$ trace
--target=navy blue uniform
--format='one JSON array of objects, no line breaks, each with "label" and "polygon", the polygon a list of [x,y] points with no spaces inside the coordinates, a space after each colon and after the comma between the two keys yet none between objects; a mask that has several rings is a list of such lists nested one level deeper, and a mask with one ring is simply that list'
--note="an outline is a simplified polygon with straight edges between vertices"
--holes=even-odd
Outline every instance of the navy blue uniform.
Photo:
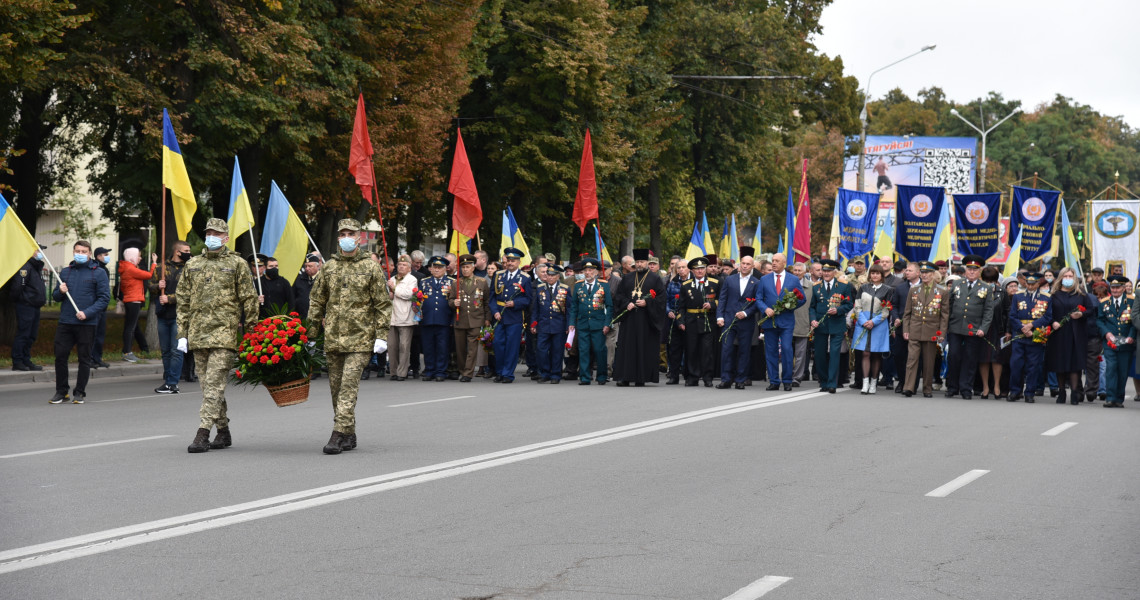
[{"label": "navy blue uniform", "polygon": [[448,364],[450,331],[454,316],[455,310],[449,306],[448,295],[455,284],[454,278],[446,277],[441,278],[427,277],[419,282],[419,287],[425,296],[421,311],[422,318],[420,325],[425,366],[423,372],[423,378],[446,377]]},{"label": "navy blue uniform", "polygon": [[[497,374],[505,381],[513,381],[518,362],[523,330],[524,314],[529,306],[531,282],[528,276],[517,270],[513,272],[507,271],[497,272],[492,283],[492,296],[494,303],[491,308],[496,321],[493,344]],[[507,307],[506,302],[513,302],[513,306]]]},{"label": "navy blue uniform", "polygon": [[560,382],[562,370],[562,361],[567,332],[567,305],[569,298],[569,286],[559,283],[552,286],[546,283],[538,283],[533,294],[533,302],[531,306],[532,326],[536,331],[536,365],[541,378]]},{"label": "navy blue uniform", "polygon": [[[1040,371],[1043,367],[1045,346],[1039,343],[1034,343],[1031,336],[1013,340],[1010,380],[1010,400],[1020,396],[1025,388],[1027,402],[1033,399],[1033,387],[1038,380]],[[1009,329],[1016,336],[1021,335],[1021,329],[1024,324],[1029,324],[1033,329],[1050,326],[1053,321],[1051,299],[1046,291],[1016,293],[1012,298],[1009,318]]]}]

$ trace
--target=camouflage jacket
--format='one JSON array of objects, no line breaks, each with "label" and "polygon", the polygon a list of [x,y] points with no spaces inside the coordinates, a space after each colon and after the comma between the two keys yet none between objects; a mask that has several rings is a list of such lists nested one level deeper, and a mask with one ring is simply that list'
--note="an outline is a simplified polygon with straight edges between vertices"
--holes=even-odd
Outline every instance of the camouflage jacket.
[{"label": "camouflage jacket", "polygon": [[357,256],[347,256],[338,251],[320,271],[314,280],[310,294],[309,318],[314,325],[323,329],[325,336],[324,345],[327,352],[371,352],[375,339],[387,339],[391,316],[391,301],[383,272],[367,251],[358,251]]},{"label": "camouflage jacket", "polygon": [[216,252],[204,251],[198,256],[191,258],[183,269],[176,289],[177,324],[180,337],[187,337],[190,350],[210,348],[238,349],[240,324],[244,320],[255,320],[258,313],[258,301],[249,266],[234,252],[224,247]]}]

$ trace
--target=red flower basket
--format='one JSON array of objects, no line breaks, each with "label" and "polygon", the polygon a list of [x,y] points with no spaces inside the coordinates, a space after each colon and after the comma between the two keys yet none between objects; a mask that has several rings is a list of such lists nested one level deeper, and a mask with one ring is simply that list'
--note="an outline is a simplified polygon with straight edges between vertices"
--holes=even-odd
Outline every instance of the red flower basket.
[{"label": "red flower basket", "polygon": [[231,374],[231,380],[238,385],[264,385],[278,406],[289,406],[307,401],[311,373],[324,364],[324,356],[315,349],[317,340],[309,338],[310,325],[308,321],[299,318],[298,313],[294,312],[285,315],[277,315],[261,320],[242,336],[235,367]]}]

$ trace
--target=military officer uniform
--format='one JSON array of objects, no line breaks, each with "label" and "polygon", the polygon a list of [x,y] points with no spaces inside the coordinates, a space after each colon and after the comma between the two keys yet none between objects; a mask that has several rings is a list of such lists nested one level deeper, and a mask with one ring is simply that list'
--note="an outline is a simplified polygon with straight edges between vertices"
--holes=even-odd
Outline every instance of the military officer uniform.
[{"label": "military officer uniform", "polygon": [[459,257],[460,269],[460,276],[453,286],[449,297],[451,306],[455,308],[456,315],[454,330],[455,347],[461,382],[468,382],[472,380],[478,351],[480,345],[479,338],[481,328],[489,324],[490,316],[488,305],[490,288],[487,278],[475,276],[462,277],[462,267],[476,264],[476,258],[470,254],[465,254]]},{"label": "military officer uniform", "polygon": [[[496,321],[493,344],[497,374],[494,381],[504,383],[510,383],[514,381],[522,338],[525,313],[529,306],[531,283],[529,277],[519,269],[496,271],[492,285],[492,297],[495,304],[490,308]],[[523,252],[511,246],[503,250],[504,259],[520,260],[523,256]],[[513,306],[506,306],[509,301]]]},{"label": "military officer uniform", "polygon": [[[1097,323],[1101,334],[1105,341],[1103,352],[1106,364],[1106,397],[1103,407],[1118,408],[1123,406],[1130,369],[1133,365],[1136,345],[1135,341],[1140,323],[1140,311],[1122,294],[1118,299],[1111,295],[1102,301],[1098,313]],[[1107,278],[1112,289],[1120,289],[1129,279],[1119,275],[1114,275]]]},{"label": "military officer uniform", "polygon": [[[920,359],[922,363],[923,397],[932,397],[934,376],[935,359],[939,353],[939,340],[944,337],[947,327],[949,315],[949,304],[946,300],[947,291],[944,287],[933,283],[927,284],[925,281],[911,288],[903,318],[903,331],[908,340],[908,356],[904,396],[911,397],[916,390]],[[920,272],[931,273],[937,270],[933,263],[925,261],[920,264]]]},{"label": "military officer uniform", "polygon": [[[176,291],[177,329],[183,337],[179,340],[177,350],[193,352],[195,364],[201,371],[202,404],[200,410],[200,425],[193,443],[188,448],[188,452],[197,453],[228,447],[232,444],[224,392],[229,374],[235,364],[242,321],[251,326],[258,313],[258,301],[250,270],[240,256],[227,248],[223,243],[213,251],[208,244],[199,256],[193,257],[186,264]],[[223,219],[210,218],[205,229],[221,235],[207,235],[208,240],[228,234],[228,225]],[[216,427],[217,433],[213,442],[208,441],[210,430]]]},{"label": "military officer uniform", "polygon": [[607,352],[605,341],[605,331],[611,326],[613,315],[613,303],[609,283],[598,276],[602,265],[598,260],[590,258],[582,261],[583,270],[594,269],[595,277],[592,281],[588,280],[577,281],[570,291],[568,327],[573,328],[578,351],[579,377],[579,385],[589,385],[591,381],[591,364],[596,365],[596,380],[600,386],[608,381]]},{"label": "military officer uniform", "polygon": [[[419,287],[425,297],[422,305],[420,326],[424,363],[422,381],[434,381],[441,382],[446,380],[449,354],[449,339],[455,313],[448,302],[455,286],[455,280],[445,274],[437,278],[434,273],[420,280]],[[433,256],[427,262],[428,268],[446,269],[449,263],[448,259],[441,256]]]},{"label": "military officer uniform", "polygon": [[1010,393],[1006,401],[1014,402],[1022,397],[1022,390],[1025,389],[1025,402],[1031,403],[1035,402],[1033,394],[1035,384],[1040,378],[1040,373],[1044,363],[1045,344],[1032,341],[1032,334],[1022,337],[1022,325],[1029,324],[1032,329],[1050,327],[1053,322],[1051,300],[1047,290],[1035,288],[1043,279],[1042,273],[1027,273],[1025,277],[1026,283],[1032,290],[1014,294],[1011,301],[1009,328],[1014,337],[1010,364],[1011,368],[1009,384]]},{"label": "military officer uniform", "polygon": [[[541,282],[535,285],[534,302],[531,307],[532,321],[532,328],[535,332],[536,346],[536,360],[539,378],[538,383],[559,383],[562,375],[562,362],[567,332],[567,308],[570,298],[570,287],[561,283],[550,284],[546,282]],[[559,265],[547,265],[548,272],[560,275],[564,271]]]},{"label": "military officer uniform", "polygon": [[372,354],[386,352],[391,315],[391,300],[383,271],[369,253],[356,245],[357,239],[343,234],[358,234],[361,228],[355,219],[341,219],[338,224],[339,248],[315,277],[310,295],[310,319],[315,326],[324,331],[331,397],[334,408],[334,428],[329,441],[322,450],[328,455],[356,448],[355,412],[361,375]]},{"label": "military officer uniform", "polygon": [[[948,324],[949,335],[948,366],[945,397],[952,397],[958,393],[965,399],[971,399],[978,365],[986,335],[991,328],[997,295],[992,286],[978,279],[971,281],[967,277],[954,281],[948,288],[949,317]],[[962,259],[968,274],[976,274],[985,264],[985,259],[977,255],[967,255]]]},{"label": "military officer uniform", "polygon": [[[698,380],[703,380],[705,387],[712,387],[712,380],[715,375],[717,358],[716,345],[718,330],[716,319],[717,300],[720,293],[720,281],[703,273],[700,277],[694,272],[690,279],[682,284],[679,302],[679,306],[683,313],[681,318],[684,329],[686,344],[685,360],[686,366],[686,387],[692,387],[697,385]],[[705,269],[709,264],[707,257],[698,257],[689,261],[688,265],[691,272],[695,269]]]},{"label": "military officer uniform", "polygon": [[[813,323],[814,349],[816,360],[816,371],[820,380],[821,390],[836,394],[839,368],[842,361],[840,357],[842,343],[847,330],[846,321],[848,313],[852,310],[854,293],[850,284],[841,282],[833,277],[830,282],[826,278],[813,285],[810,308],[810,318]],[[820,262],[824,272],[834,274],[841,267],[837,261],[826,259]],[[835,313],[829,313],[834,307]]]},{"label": "military officer uniform", "polygon": [[666,288],[666,311],[669,322],[663,333],[664,342],[666,346],[667,370],[667,385],[675,385],[679,383],[683,364],[683,356],[686,344],[684,331],[680,327],[681,323],[682,311],[680,307],[680,298],[683,284],[688,279],[682,279],[678,276],[674,276],[668,282]]}]

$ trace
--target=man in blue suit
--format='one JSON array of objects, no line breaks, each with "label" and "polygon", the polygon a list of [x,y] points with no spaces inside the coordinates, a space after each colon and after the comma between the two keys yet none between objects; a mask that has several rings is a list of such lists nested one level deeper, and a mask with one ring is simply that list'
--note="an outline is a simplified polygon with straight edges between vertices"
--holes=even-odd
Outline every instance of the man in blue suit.
[{"label": "man in blue suit", "polygon": [[445,273],[450,261],[443,256],[432,256],[427,263],[431,276],[420,281],[419,286],[425,297],[421,310],[422,319],[420,325],[425,366],[421,380],[441,382],[446,381],[448,361],[448,344],[455,311],[449,304],[448,297],[456,281]]},{"label": "man in blue suit", "polygon": [[562,359],[567,336],[567,308],[570,298],[570,287],[560,282],[564,269],[556,264],[546,264],[536,267],[537,275],[542,281],[535,286],[532,301],[532,319],[531,328],[536,340],[536,361],[539,374],[538,383],[560,384],[562,373]]},{"label": "man in blue suit", "polygon": [[[772,258],[772,272],[761,278],[756,304],[761,320],[761,327],[765,337],[766,358],[769,384],[765,390],[770,391],[778,390],[782,382],[785,391],[792,391],[794,353],[793,334],[795,323],[794,308],[798,308],[806,302],[800,281],[796,276],[786,271],[786,255],[777,253]],[[775,307],[785,293],[795,294],[796,303],[793,309],[777,313]]]},{"label": "man in blue suit", "polygon": [[735,385],[735,389],[745,389],[745,381],[749,376],[752,338],[756,335],[755,327],[757,308],[757,290],[760,282],[752,276],[754,264],[752,247],[740,247],[741,258],[738,264],[738,272],[731,274],[721,282],[717,312],[717,323],[719,327],[727,327],[722,335],[721,364],[721,382],[717,385],[717,389],[727,389]]},{"label": "man in blue suit", "polygon": [[531,284],[530,278],[518,269],[523,253],[517,248],[509,247],[503,250],[503,259],[506,269],[496,273],[492,283],[493,317],[496,322],[493,344],[497,373],[493,381],[499,383],[513,383],[522,337],[524,314],[529,305]]}]

